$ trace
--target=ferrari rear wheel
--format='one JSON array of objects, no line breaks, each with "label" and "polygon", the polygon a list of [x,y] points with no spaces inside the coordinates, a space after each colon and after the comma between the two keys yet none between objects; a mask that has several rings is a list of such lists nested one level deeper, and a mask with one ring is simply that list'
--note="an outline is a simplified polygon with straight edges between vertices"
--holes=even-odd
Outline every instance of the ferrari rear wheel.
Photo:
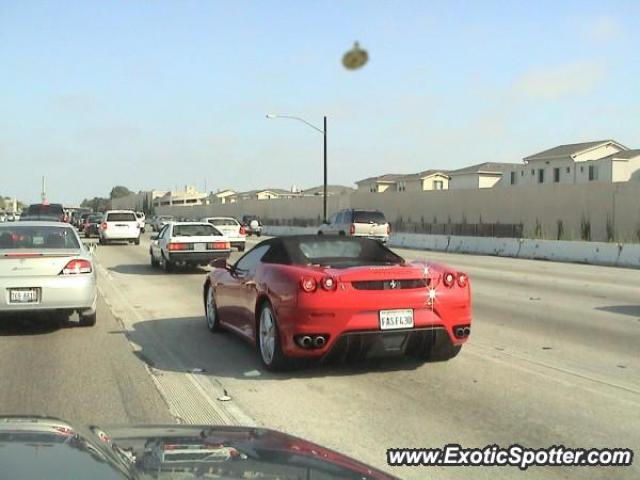
[{"label": "ferrari rear wheel", "polygon": [[257,340],[256,342],[259,355],[262,362],[266,369],[272,371],[278,371],[287,369],[290,365],[290,360],[286,357],[282,351],[279,335],[276,316],[270,303],[266,302],[261,306],[258,322]]},{"label": "ferrari rear wheel", "polygon": [[206,295],[205,302],[205,316],[208,328],[210,332],[214,333],[220,331],[220,327],[218,314],[213,289],[211,285],[207,285]]}]

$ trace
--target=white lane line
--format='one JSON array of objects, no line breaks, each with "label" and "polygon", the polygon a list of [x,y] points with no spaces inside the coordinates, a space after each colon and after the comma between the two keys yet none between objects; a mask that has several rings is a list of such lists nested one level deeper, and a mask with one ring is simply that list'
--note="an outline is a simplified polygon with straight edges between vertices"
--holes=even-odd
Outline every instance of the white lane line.
[{"label": "white lane line", "polygon": [[[225,389],[217,379],[214,381],[207,375],[188,373],[188,368],[169,350],[158,343],[154,346],[176,367],[174,371],[161,370],[144,363],[156,386],[167,404],[172,415],[181,423],[204,424],[218,424],[251,426],[258,425],[256,421],[242,410],[233,402],[221,402],[216,399],[224,394]],[[134,330],[134,324],[148,320],[143,317],[139,311],[135,309],[126,297],[124,291],[116,283],[111,275],[100,263],[96,261],[98,274],[104,281],[98,284],[99,293],[110,305],[111,312],[120,322],[124,330],[130,332]],[[142,350],[140,346],[129,340],[134,352]],[[114,308],[115,304],[121,308],[115,312]]]}]

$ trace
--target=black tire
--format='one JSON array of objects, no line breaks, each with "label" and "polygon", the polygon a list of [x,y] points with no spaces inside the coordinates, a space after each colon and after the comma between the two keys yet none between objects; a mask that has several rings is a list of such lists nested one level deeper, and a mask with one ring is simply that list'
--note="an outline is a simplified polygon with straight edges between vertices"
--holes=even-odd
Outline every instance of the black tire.
[{"label": "black tire", "polygon": [[164,257],[164,255],[163,254],[162,265],[163,268],[166,273],[171,273],[175,270],[175,265],[169,260]]},{"label": "black tire", "polygon": [[142,234],[146,233],[145,232],[145,228],[142,228],[141,231]]},{"label": "black tire", "polygon": [[136,245],[140,245],[140,239],[138,236],[138,238],[134,240],[134,244]]},{"label": "black tire", "polygon": [[[276,315],[270,303],[266,301],[261,304],[256,322],[257,329],[256,340],[256,346],[258,355],[261,362],[266,369],[273,372],[286,370],[292,367],[292,361],[282,351]],[[263,353],[263,348],[267,348],[263,340],[266,333],[269,333],[265,330],[270,330],[273,337],[273,352],[270,356],[266,349]],[[263,315],[271,315],[273,330],[263,328]]]},{"label": "black tire", "polygon": [[238,252],[244,252],[245,250],[245,246],[238,246],[237,249]]},{"label": "black tire", "polygon": [[79,314],[79,325],[85,327],[93,326],[97,323],[96,322],[97,315],[95,311],[93,314],[89,314],[87,315],[83,314]]},{"label": "black tire", "polygon": [[207,284],[206,289],[204,293],[204,297],[205,319],[207,326],[208,330],[213,333],[217,333],[221,330],[217,308],[215,301],[215,295],[212,288],[210,284]]},{"label": "black tire", "polygon": [[150,263],[153,268],[157,268],[159,265],[159,263],[151,253],[150,251]]},{"label": "black tire", "polygon": [[258,232],[256,233],[257,237],[261,237],[261,232]]},{"label": "black tire", "polygon": [[106,245],[107,243],[107,241],[105,239],[101,238],[99,238],[99,244],[102,245]]},{"label": "black tire", "polygon": [[317,234],[318,235],[323,235],[323,232],[322,231],[318,231]]}]

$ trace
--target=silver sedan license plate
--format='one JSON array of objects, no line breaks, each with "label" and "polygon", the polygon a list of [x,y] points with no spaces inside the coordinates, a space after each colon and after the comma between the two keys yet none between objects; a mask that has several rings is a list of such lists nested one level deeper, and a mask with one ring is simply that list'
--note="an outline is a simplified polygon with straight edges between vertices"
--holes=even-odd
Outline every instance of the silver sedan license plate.
[{"label": "silver sedan license plate", "polygon": [[26,303],[38,303],[38,289],[34,288],[28,288],[24,289],[9,289],[9,299],[10,303],[17,303],[21,304]]},{"label": "silver sedan license plate", "polygon": [[382,310],[379,312],[380,330],[387,330],[411,328],[414,326],[413,311],[412,309],[399,309],[395,310]]}]

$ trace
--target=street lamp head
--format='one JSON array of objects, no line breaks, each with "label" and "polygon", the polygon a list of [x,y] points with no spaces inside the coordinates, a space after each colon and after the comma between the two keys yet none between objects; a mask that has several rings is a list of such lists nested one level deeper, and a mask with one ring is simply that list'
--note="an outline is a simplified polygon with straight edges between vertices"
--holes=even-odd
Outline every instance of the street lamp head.
[{"label": "street lamp head", "polygon": [[266,118],[271,119],[277,118],[277,115],[275,114],[266,114]]}]

